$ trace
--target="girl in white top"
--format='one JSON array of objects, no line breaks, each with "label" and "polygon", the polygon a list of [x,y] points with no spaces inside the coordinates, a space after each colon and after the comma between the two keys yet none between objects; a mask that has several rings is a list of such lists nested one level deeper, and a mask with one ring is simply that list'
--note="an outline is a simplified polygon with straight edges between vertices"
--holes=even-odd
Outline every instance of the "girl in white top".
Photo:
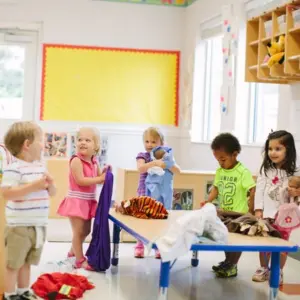
[{"label": "girl in white top", "polygon": [[[264,159],[260,169],[260,173],[257,179],[255,198],[254,204],[256,217],[261,218],[268,219],[273,222],[281,204],[282,204],[288,200],[285,196],[288,188],[288,178],[294,175],[298,176],[300,174],[296,166],[296,149],[294,139],[291,133],[283,130],[280,130],[270,133],[266,142],[264,150]],[[269,272],[268,265],[270,257],[270,254],[266,253],[260,253],[260,263],[261,267],[256,271],[252,278],[253,281],[261,282],[269,280]],[[281,278],[280,282],[282,285],[283,279],[282,270],[286,262],[287,257],[286,253],[282,253],[281,258]],[[279,231],[283,239],[289,240],[290,232],[280,230],[273,224],[274,228]]]}]

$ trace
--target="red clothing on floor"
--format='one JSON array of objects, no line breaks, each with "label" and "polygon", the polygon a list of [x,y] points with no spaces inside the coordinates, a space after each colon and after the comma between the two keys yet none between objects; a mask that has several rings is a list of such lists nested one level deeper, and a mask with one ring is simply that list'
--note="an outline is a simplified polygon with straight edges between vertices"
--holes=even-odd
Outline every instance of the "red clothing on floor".
[{"label": "red clothing on floor", "polygon": [[[39,277],[35,283],[31,287],[35,294],[40,297],[44,299],[49,299],[49,293],[57,292],[55,299],[76,299],[81,298],[86,290],[90,290],[95,287],[90,283],[88,281],[86,277],[72,274],[64,273],[52,273],[50,274],[44,274]],[[61,286],[66,285],[72,287],[68,295],[64,295],[60,293]]]}]

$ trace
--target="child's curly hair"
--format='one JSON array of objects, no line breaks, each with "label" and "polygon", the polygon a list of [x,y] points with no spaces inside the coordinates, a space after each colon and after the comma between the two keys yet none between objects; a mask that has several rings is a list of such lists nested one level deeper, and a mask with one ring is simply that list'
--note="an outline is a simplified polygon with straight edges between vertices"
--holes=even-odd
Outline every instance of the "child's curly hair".
[{"label": "child's curly hair", "polygon": [[236,152],[239,153],[241,152],[241,146],[238,139],[233,135],[230,133],[222,133],[217,136],[214,139],[211,144],[211,149],[214,150],[221,150],[227,153],[228,154],[232,154]]}]

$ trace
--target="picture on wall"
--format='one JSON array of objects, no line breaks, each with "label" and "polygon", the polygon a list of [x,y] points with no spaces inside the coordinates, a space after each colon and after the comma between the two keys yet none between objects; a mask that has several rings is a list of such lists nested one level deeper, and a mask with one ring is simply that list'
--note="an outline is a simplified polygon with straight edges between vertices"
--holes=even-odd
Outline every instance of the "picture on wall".
[{"label": "picture on wall", "polygon": [[[103,136],[101,137],[100,146],[100,152],[97,156],[97,159],[101,168],[103,168],[107,163],[108,144],[108,138],[107,136]],[[75,134],[71,134],[70,137],[70,157],[76,154],[76,136]]]},{"label": "picture on wall", "polygon": [[106,136],[102,136],[101,139],[100,154],[99,152],[98,158],[101,169],[102,168],[107,164],[108,152],[108,137]]},{"label": "picture on wall", "polygon": [[45,133],[44,150],[44,156],[47,157],[66,157],[67,155],[67,133]]},{"label": "picture on wall", "polygon": [[70,151],[69,156],[71,157],[76,154],[76,136],[73,134],[71,134],[70,137]]},{"label": "picture on wall", "polygon": [[174,189],[173,192],[173,210],[192,210],[193,208],[193,195],[194,193],[192,189]]}]

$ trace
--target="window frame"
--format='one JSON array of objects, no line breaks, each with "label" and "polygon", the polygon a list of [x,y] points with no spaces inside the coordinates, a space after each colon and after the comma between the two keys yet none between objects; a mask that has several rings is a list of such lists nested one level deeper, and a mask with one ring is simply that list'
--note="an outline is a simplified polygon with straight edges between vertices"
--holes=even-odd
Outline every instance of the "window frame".
[{"label": "window frame", "polygon": [[[212,139],[210,137],[211,131],[209,118],[211,110],[212,102],[211,89],[207,86],[211,86],[212,80],[214,74],[209,68],[213,61],[213,51],[212,40],[216,38],[223,38],[223,34],[221,30],[221,26],[218,25],[210,28],[206,29],[204,34],[205,38],[200,41],[197,46],[195,52],[195,65],[198,66],[199,56],[205,57],[205,62],[203,65],[203,69],[199,71],[195,67],[194,82],[193,94],[192,117],[192,127],[190,133],[192,143],[193,142],[210,143]],[[195,120],[199,114],[202,118],[202,122],[196,124]],[[195,131],[200,131],[197,135]],[[221,110],[220,113],[220,118],[222,118],[221,115]],[[198,110],[196,115],[195,110]],[[200,78],[200,84],[198,81]],[[199,90],[203,90],[200,93]],[[198,92],[195,90],[198,89]],[[221,129],[221,123],[220,126]]]},{"label": "window frame", "polygon": [[[209,142],[210,128],[209,122],[210,123],[209,117],[211,109],[211,90],[212,70],[208,67],[211,66],[212,60],[212,45],[211,47],[212,42],[211,39],[208,39],[204,41],[205,43],[205,66],[203,71],[206,76],[204,74],[204,83],[203,81],[204,89],[204,95],[202,106],[203,104],[203,126],[202,133],[203,141]],[[209,72],[209,74],[206,73]]]},{"label": "window frame", "polygon": [[[257,83],[248,83],[249,87],[248,98],[248,106],[249,110],[247,124],[247,144],[254,144],[256,143],[257,131],[257,119],[258,99],[258,87]],[[254,93],[253,102],[252,99],[252,94]]]},{"label": "window frame", "polygon": [[1,130],[0,140],[3,138],[1,135],[6,131],[11,124],[19,120],[36,120],[36,108],[37,76],[37,68],[39,53],[38,48],[39,50],[40,40],[39,42],[41,28],[39,24],[19,24],[0,22],[0,45],[13,45],[20,46],[25,48],[24,75],[24,85],[22,109],[22,114],[21,119],[1,118],[0,125],[3,130]]},{"label": "window frame", "polygon": [[[197,36],[203,39],[197,43],[196,48],[207,39],[214,37],[216,35],[222,35],[222,21],[221,16],[222,15],[218,14],[200,24],[200,32]],[[204,112],[203,101],[199,107],[199,104],[195,105],[196,100],[193,92],[193,99],[192,124],[190,132],[191,143],[209,143],[209,140],[205,138],[204,134],[206,125],[206,120],[196,126],[195,126],[193,121],[195,112],[194,111],[194,107],[198,108],[197,109],[197,115],[201,116],[204,120]],[[281,4],[281,0],[267,0],[262,3],[261,0],[243,0],[246,13],[246,18],[248,19],[261,13],[266,10],[271,9]],[[239,137],[243,145],[252,146],[261,146],[261,143],[259,141],[258,143],[249,141],[250,133],[251,132],[249,124],[250,122],[250,114],[247,112],[245,121],[246,123],[242,130],[241,136]],[[233,101],[237,101],[238,97],[237,93],[238,79],[239,58],[235,56],[234,66],[235,78],[235,98]],[[248,98],[245,102],[247,111],[249,111],[251,103],[250,104],[251,91],[250,84],[252,83],[245,82],[245,85],[248,85],[248,91],[247,89]],[[237,112],[234,112],[234,118],[235,118],[233,131],[237,130],[236,115]],[[194,92],[196,82],[194,77],[194,81],[193,86]],[[222,127],[223,117],[221,113],[221,129]],[[216,34],[216,28],[219,28],[219,32],[220,33]],[[203,87],[205,87],[205,84],[199,84]],[[204,91],[202,97],[205,98]],[[196,133],[196,131],[200,131],[202,133]],[[241,30],[244,25],[240,26]],[[196,56],[195,58],[195,65],[196,63]],[[253,138],[254,133],[252,133]],[[257,115],[254,117],[257,118]],[[256,102],[257,105],[257,99]]]},{"label": "window frame", "polygon": [[[247,145],[251,145],[262,146],[264,143],[264,141],[257,141],[258,135],[258,117],[259,113],[258,112],[260,104],[259,101],[259,91],[260,85],[266,84],[264,83],[250,83],[249,81],[248,86],[249,84],[248,104],[249,110],[247,128],[248,128],[247,133]],[[271,128],[271,130],[277,130],[278,124],[279,107],[279,103],[278,102],[277,113],[277,119],[276,128]],[[279,90],[279,86],[278,84],[270,83],[265,83],[268,84],[272,84],[278,88],[277,101],[279,101],[280,94]],[[253,99],[252,98],[252,94],[254,94]],[[260,100],[264,101],[264,98]]]}]

